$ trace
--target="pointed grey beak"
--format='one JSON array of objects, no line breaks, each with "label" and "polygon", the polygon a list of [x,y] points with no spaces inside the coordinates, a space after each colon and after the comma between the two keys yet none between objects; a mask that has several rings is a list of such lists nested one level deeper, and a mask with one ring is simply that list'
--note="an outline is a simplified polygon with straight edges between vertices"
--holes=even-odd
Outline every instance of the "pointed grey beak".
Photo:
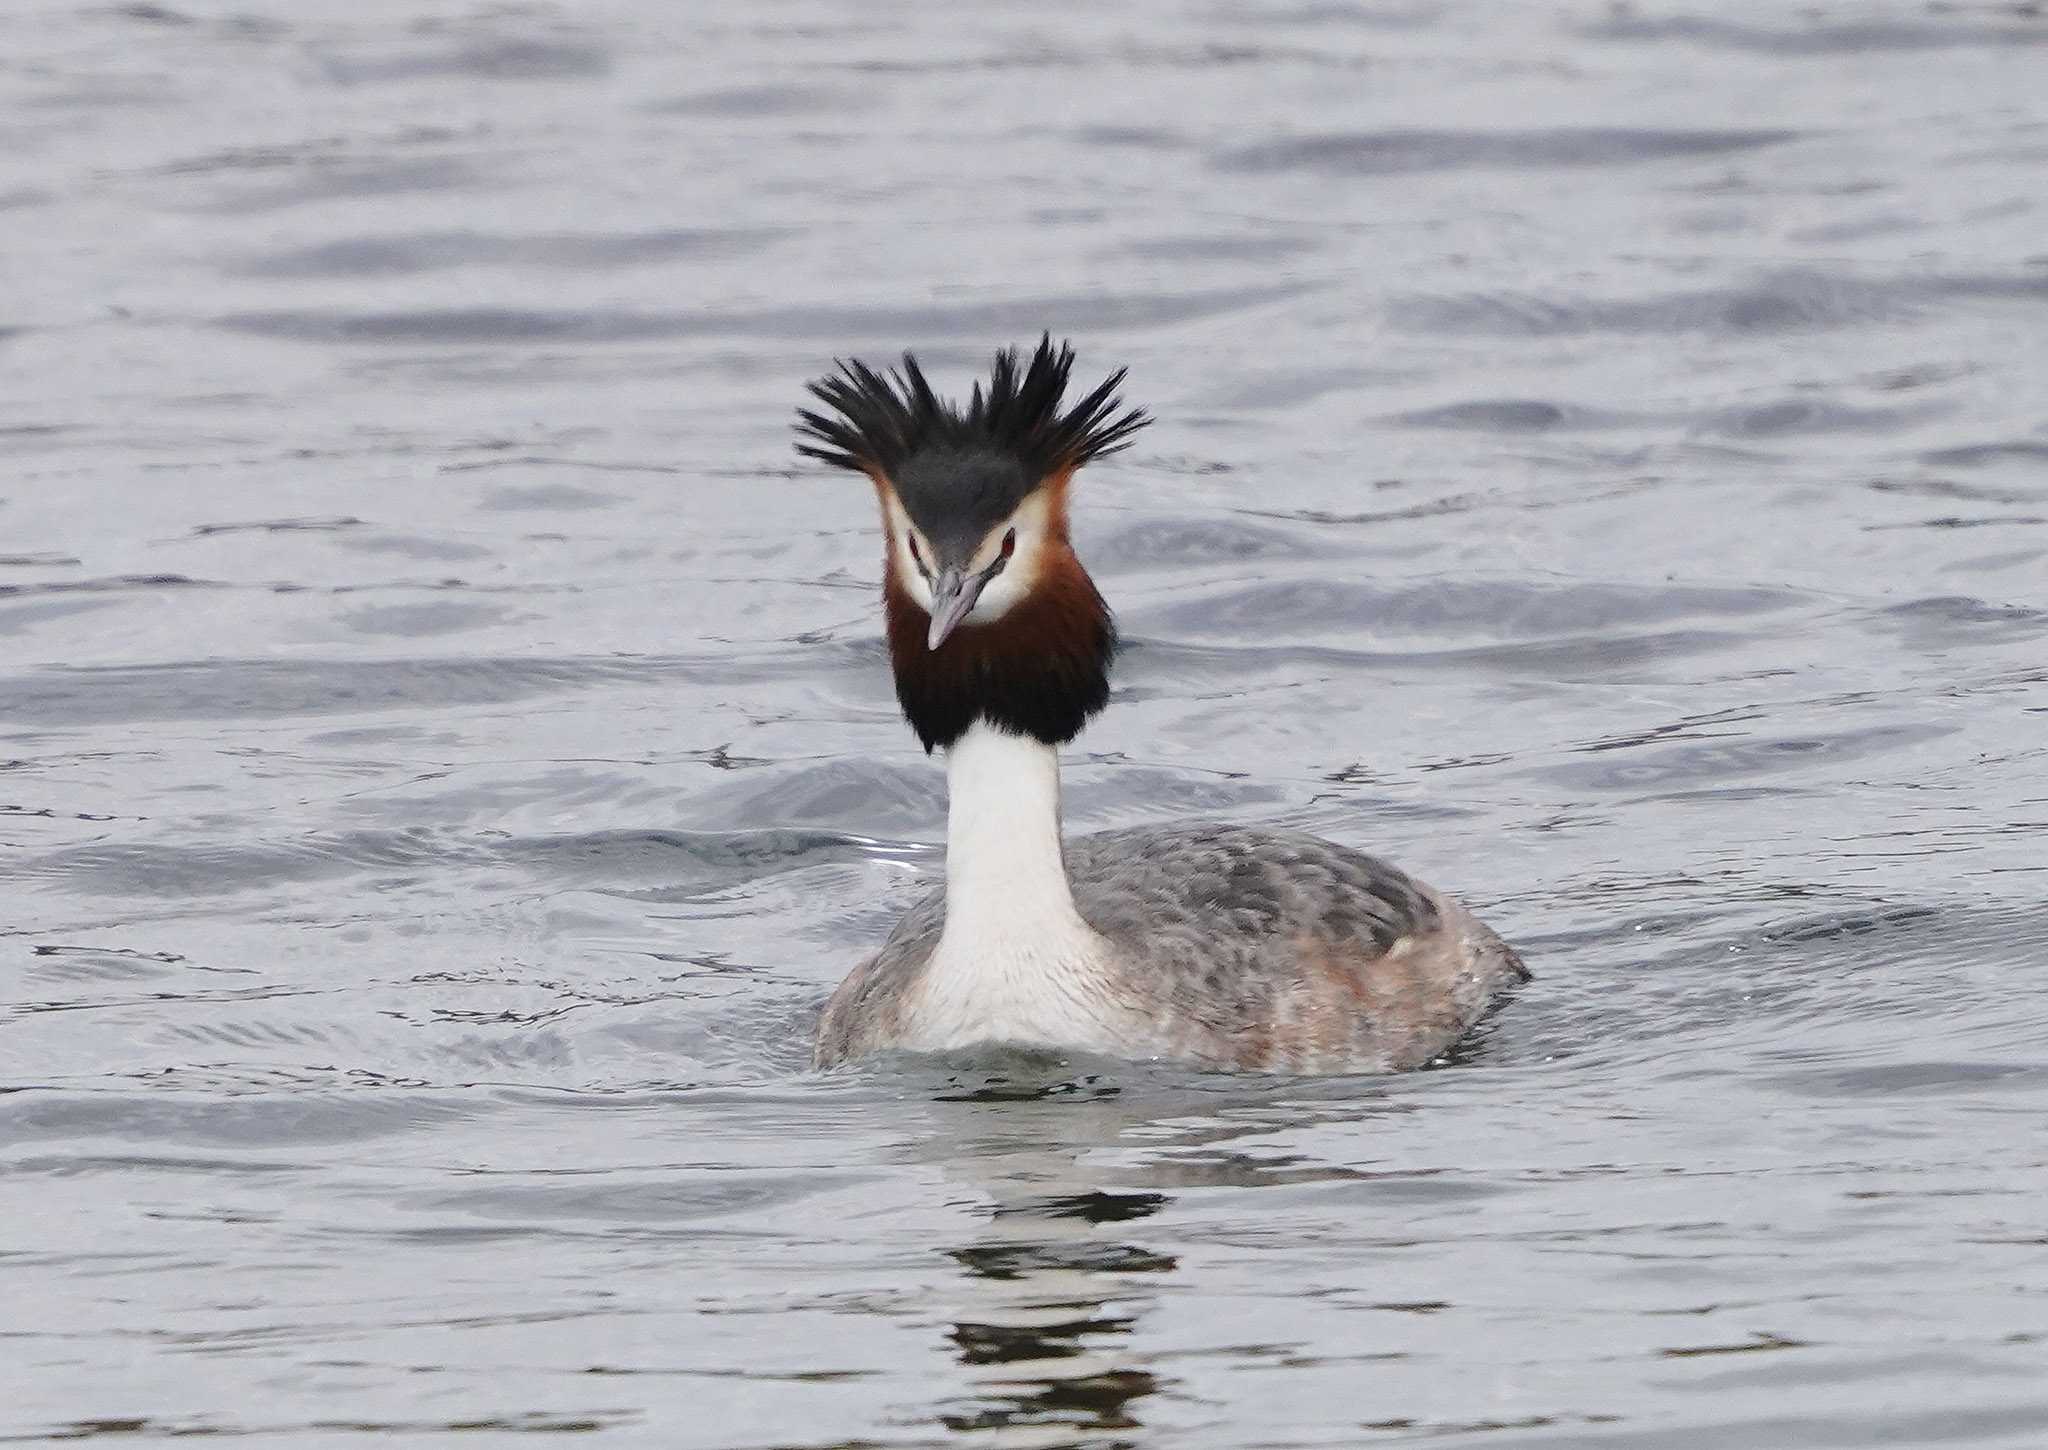
[{"label": "pointed grey beak", "polygon": [[984,572],[967,575],[957,568],[948,567],[941,570],[932,586],[932,600],[928,638],[928,650],[937,650],[972,609],[991,575]]}]

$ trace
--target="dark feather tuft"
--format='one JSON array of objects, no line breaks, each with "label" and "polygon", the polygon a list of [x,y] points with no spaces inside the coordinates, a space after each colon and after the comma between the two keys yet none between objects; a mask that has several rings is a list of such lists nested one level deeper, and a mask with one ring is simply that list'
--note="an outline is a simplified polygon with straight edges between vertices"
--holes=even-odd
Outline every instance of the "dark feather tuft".
[{"label": "dark feather tuft", "polygon": [[1121,368],[1069,408],[1061,410],[1075,354],[1065,342],[1055,349],[1046,334],[1022,371],[1017,348],[998,351],[986,387],[977,381],[965,409],[935,395],[913,355],[905,352],[901,368],[884,375],[859,360],[839,361],[838,372],[810,383],[809,390],[830,412],[799,411],[797,452],[837,467],[892,477],[908,458],[926,449],[992,449],[1016,458],[1037,479],[1068,472],[1124,447],[1151,419],[1140,408],[1124,407],[1116,392],[1126,374]]}]

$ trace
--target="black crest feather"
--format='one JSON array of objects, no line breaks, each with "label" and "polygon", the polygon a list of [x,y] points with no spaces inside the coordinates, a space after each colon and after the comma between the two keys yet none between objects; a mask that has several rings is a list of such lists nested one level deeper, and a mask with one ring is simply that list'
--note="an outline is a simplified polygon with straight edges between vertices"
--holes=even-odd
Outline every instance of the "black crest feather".
[{"label": "black crest feather", "polygon": [[809,390],[830,412],[799,411],[797,452],[837,467],[892,477],[909,457],[929,449],[992,449],[1015,458],[1037,479],[1082,467],[1091,460],[1127,447],[1132,436],[1152,420],[1139,408],[1125,407],[1117,393],[1126,373],[1121,368],[1066,410],[1061,409],[1074,359],[1070,344],[1052,345],[1048,332],[1022,368],[1018,348],[999,350],[985,388],[977,381],[965,409],[935,395],[912,353],[905,352],[901,367],[884,374],[858,360],[838,360],[837,372],[809,383]]}]

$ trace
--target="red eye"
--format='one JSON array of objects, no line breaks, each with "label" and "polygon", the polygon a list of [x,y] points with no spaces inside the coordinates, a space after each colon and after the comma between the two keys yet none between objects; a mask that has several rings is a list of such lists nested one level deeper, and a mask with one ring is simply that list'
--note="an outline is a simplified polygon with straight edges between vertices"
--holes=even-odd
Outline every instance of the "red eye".
[{"label": "red eye", "polygon": [[1016,532],[1013,528],[1006,532],[1001,546],[1000,557],[1007,560],[1014,554],[1016,543]]},{"label": "red eye", "polygon": [[914,535],[906,534],[905,539],[914,562],[919,571],[928,578],[931,574],[931,570],[925,560]]}]

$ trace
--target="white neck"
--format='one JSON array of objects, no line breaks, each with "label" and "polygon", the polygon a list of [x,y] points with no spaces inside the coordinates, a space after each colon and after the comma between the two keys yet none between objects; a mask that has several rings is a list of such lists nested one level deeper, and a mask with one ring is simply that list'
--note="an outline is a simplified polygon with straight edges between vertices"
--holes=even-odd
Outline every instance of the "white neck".
[{"label": "white neck", "polygon": [[1100,1034],[1101,1011],[1086,1002],[1101,986],[1095,979],[1104,943],[1076,911],[1065,869],[1061,842],[1059,768],[1056,748],[978,722],[948,750],[949,804],[945,927],[927,975],[924,1037],[936,1048],[992,1040],[1081,1044]]},{"label": "white neck", "polygon": [[1055,747],[977,721],[948,751],[947,936],[959,929],[980,935],[993,928],[1029,931],[1033,924],[1074,915],[1061,844],[1059,761]]}]

